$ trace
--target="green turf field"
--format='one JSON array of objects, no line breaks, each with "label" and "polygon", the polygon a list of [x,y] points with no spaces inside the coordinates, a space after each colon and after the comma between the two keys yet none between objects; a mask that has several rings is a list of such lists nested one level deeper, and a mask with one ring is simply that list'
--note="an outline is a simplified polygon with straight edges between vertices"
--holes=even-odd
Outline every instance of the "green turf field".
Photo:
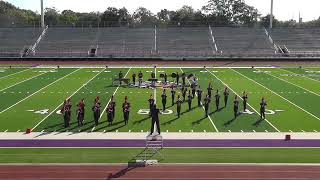
[{"label": "green turf field", "polygon": [[[23,131],[27,128],[31,128],[37,132],[63,132],[67,131],[82,132],[98,131],[103,132],[147,132],[150,128],[150,118],[144,113],[148,108],[148,100],[150,95],[156,95],[157,106],[161,107],[161,100],[162,86],[155,89],[121,86],[112,86],[112,80],[117,77],[120,71],[129,78],[140,71],[144,72],[144,80],[149,79],[151,71],[156,71],[156,76],[160,80],[160,74],[164,72],[170,75],[174,72],[194,74],[198,77],[199,83],[205,94],[209,82],[213,83],[214,92],[218,89],[221,96],[220,107],[223,107],[223,91],[226,86],[230,88],[230,95],[227,107],[216,111],[214,98],[210,105],[210,116],[205,118],[203,107],[198,107],[196,97],[192,103],[192,110],[188,112],[187,103],[183,104],[181,117],[177,118],[175,105],[171,107],[171,96],[169,88],[167,92],[167,109],[160,117],[162,131],[167,132],[302,132],[320,132],[320,113],[319,109],[320,97],[320,68],[235,68],[190,68],[178,67],[158,68],[146,67],[140,68],[136,67],[132,68],[75,68],[26,68],[20,67],[14,68],[0,67],[0,108],[1,132],[12,132]],[[99,125],[94,128],[92,108],[94,98],[100,96],[103,111],[114,93],[116,101],[116,116],[112,126],[108,126],[105,111],[101,116]],[[248,101],[249,105],[247,112],[241,114],[237,119],[233,119],[233,99],[235,95],[242,96],[243,91],[247,92],[249,97]],[[63,126],[63,117],[58,112],[63,100],[71,96],[73,106],[71,126],[66,130]],[[85,98],[86,106],[85,121],[83,127],[78,127],[76,121],[76,105],[81,98]],[[129,124],[125,127],[121,107],[125,96],[129,97],[131,108]],[[260,121],[259,106],[262,97],[267,98],[267,120]],[[176,81],[169,76],[168,81]],[[242,101],[238,110],[242,111]],[[180,89],[175,96],[181,95]]]},{"label": "green turf field", "polygon": [[[320,163],[319,148],[270,148],[231,148],[203,149],[199,148],[185,149],[165,148],[160,151],[162,155],[156,154],[149,158],[154,159],[158,159],[160,163]],[[136,160],[141,160],[142,158],[139,154],[143,153],[143,149],[137,148],[119,148],[121,149],[105,148],[44,148],[36,149],[38,148],[16,149],[10,148],[8,149],[0,149],[0,163],[124,163],[133,162]]]}]

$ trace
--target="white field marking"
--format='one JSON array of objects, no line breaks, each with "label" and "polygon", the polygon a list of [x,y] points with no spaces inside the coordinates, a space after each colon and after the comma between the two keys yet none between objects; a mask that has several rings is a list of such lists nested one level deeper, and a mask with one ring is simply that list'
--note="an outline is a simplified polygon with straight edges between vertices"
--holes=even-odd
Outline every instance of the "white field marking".
[{"label": "white field marking", "polygon": [[81,69],[78,69],[58,79],[42,88],[30,95],[21,100],[7,108],[0,112],[0,114],[4,113],[5,112],[18,104],[28,99],[38,93],[50,86],[61,80],[70,75],[78,71],[79,70]]},{"label": "white field marking", "polygon": [[314,132],[319,132],[316,130],[314,130]]},{"label": "white field marking", "polygon": [[[223,84],[226,86],[235,94],[241,99],[243,100],[241,96],[240,96],[230,87],[219,78],[217,76],[207,69],[210,73],[211,74],[216,78]],[[264,120],[277,131],[280,132],[280,130],[276,127],[269,121],[266,119]],[[260,114],[260,113],[248,103],[247,105],[253,109],[253,111],[255,111],[259,116]],[[229,68],[230,69],[234,71],[233,69]]]},{"label": "white field marking", "polygon": [[92,133],[95,129],[95,125],[91,130]]},{"label": "white field marking", "polygon": [[167,133],[170,131],[166,130]]},{"label": "white field marking", "polygon": [[244,132],[242,129],[241,132]]},{"label": "white field marking", "polygon": [[268,132],[268,130],[265,130],[265,132]]},{"label": "white field marking", "polygon": [[[102,112],[99,118],[99,121],[101,119],[104,114],[104,112],[105,112],[107,108],[109,103],[110,103],[111,99],[111,97],[108,102]],[[120,83],[114,92],[113,91],[113,95],[114,97],[120,87]],[[125,74],[124,78],[127,76],[132,68],[130,67],[126,74]]]},{"label": "white field marking", "polygon": [[9,131],[8,130],[8,129],[4,131],[5,132]]},{"label": "white field marking", "polygon": [[22,131],[20,130],[16,131],[18,132]]},{"label": "white field marking", "polygon": [[256,81],[246,76],[239,72],[232,69],[234,71],[244,77],[254,82],[262,87],[263,87],[273,93],[281,98],[286,101],[298,108],[310,115],[315,118],[319,120],[320,120],[320,118],[307,111],[299,106],[295,104],[289,100],[285,98],[277,93],[268,88]]},{"label": "white field marking", "polygon": [[203,131],[206,133],[206,130]]},{"label": "white field marking", "polygon": [[178,131],[181,133],[181,130]]},{"label": "white field marking", "polygon": [[289,130],[289,132],[294,132],[291,130]]},{"label": "white field marking", "polygon": [[[211,123],[216,131],[216,132],[220,132],[219,131],[211,118],[210,115],[208,117]],[[201,101],[201,105],[203,109],[204,111],[205,109],[205,108],[202,103]],[[190,85],[192,84],[190,82],[188,78],[187,80]],[[181,67],[180,69],[182,73],[184,72]],[[198,97],[197,93],[196,96]]]},{"label": "white field marking", "polygon": [[[285,82],[300,88],[311,93],[315,95],[320,96],[320,94],[318,94],[303,87],[296,84],[290,82],[284,79],[283,79],[271,74],[272,73],[264,73],[278,79]],[[290,91],[289,94],[291,93]]]},{"label": "white field marking", "polygon": [[[51,115],[57,111],[57,109],[61,107],[63,103],[60,104],[50,113],[37,124],[32,128],[32,131],[44,121]],[[101,72],[96,74],[95,76],[85,83],[77,90],[70,96],[67,98],[71,98],[74,95],[79,91],[86,85],[90,82],[96,77],[104,71],[102,70]],[[69,74],[68,75],[72,74],[77,71],[81,69],[80,67],[79,69],[78,69],[75,71]]]},{"label": "white field marking", "polygon": [[10,74],[6,76],[0,78],[1,79],[3,79],[17,74],[27,71],[27,70],[31,70],[33,68],[29,68],[24,70],[11,74]]},{"label": "white field marking", "polygon": [[[295,73],[285,69],[279,68],[282,70],[296,75],[300,75],[300,77],[304,77],[305,78],[313,81],[320,82],[320,81],[306,76],[304,75]],[[307,70],[309,69],[305,69],[303,70]]]},{"label": "white field marking", "polygon": [[254,129],[253,132],[256,132]]},{"label": "white field marking", "polygon": [[[0,90],[0,92],[1,92],[10,88],[14,86],[18,85],[22,83],[30,80],[42,75],[47,73],[49,72],[43,72],[45,73],[41,73],[37,75],[27,79],[19,82],[15,84],[12,85]],[[20,91],[19,93],[21,93]]]},{"label": "white field marking", "polygon": [[228,132],[231,132],[231,130],[228,130]]},{"label": "white field marking", "polygon": [[107,131],[105,130],[102,132],[105,133]]}]

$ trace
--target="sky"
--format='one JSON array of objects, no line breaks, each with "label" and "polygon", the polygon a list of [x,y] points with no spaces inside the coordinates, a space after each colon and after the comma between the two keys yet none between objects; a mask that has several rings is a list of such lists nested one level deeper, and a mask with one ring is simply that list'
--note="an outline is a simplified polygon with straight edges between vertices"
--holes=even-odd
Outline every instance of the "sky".
[{"label": "sky", "polygon": [[[131,13],[140,6],[145,7],[155,13],[163,9],[176,10],[180,8],[184,5],[190,5],[195,9],[199,9],[206,4],[207,0],[90,0],[92,1],[84,0],[44,0],[44,7],[56,7],[60,11],[67,9],[80,12],[87,12],[98,11],[102,12],[108,7],[118,7],[116,8],[126,7]],[[320,18],[320,0],[274,0],[274,14],[277,19],[283,20],[287,20],[291,19],[298,20],[300,11],[303,20],[307,21]],[[40,0],[4,0],[22,8],[40,12]],[[257,8],[262,15],[267,15],[270,11],[270,0],[246,0],[246,3],[253,6]]]}]

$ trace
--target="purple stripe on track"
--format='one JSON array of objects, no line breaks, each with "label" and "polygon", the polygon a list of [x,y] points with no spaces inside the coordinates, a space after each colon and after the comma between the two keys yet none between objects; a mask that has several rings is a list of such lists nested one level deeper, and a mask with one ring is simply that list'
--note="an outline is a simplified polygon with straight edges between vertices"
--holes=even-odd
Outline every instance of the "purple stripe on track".
[{"label": "purple stripe on track", "polygon": [[[164,147],[320,147],[320,140],[293,140],[289,141],[279,140],[164,140]],[[0,140],[0,147],[145,147],[145,140]]]}]

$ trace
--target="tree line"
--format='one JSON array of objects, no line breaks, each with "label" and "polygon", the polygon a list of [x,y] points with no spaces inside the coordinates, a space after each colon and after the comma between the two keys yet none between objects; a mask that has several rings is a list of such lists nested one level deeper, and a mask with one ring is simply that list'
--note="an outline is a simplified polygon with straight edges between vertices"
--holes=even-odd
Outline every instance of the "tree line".
[{"label": "tree line", "polygon": [[[201,10],[196,10],[190,6],[184,6],[177,10],[173,11],[167,9],[163,9],[159,12],[155,14],[143,7],[140,7],[131,14],[125,7],[121,8],[109,7],[103,12],[80,13],[69,10],[58,11],[56,8],[45,8],[45,23],[50,26],[62,26],[85,27],[99,27],[122,26],[134,27],[145,26],[149,26],[151,27],[155,25],[160,26],[205,26],[209,25],[218,26],[260,26],[269,27],[269,15],[265,16],[262,16],[257,9],[246,4],[244,0],[209,0]],[[20,9],[9,3],[8,2],[0,1],[0,27],[9,26],[9,27],[30,26],[40,26],[40,13],[28,10]],[[275,18],[274,21],[274,27],[320,26],[320,18],[316,20],[302,23],[299,23],[293,20],[285,21],[280,21]]]}]

